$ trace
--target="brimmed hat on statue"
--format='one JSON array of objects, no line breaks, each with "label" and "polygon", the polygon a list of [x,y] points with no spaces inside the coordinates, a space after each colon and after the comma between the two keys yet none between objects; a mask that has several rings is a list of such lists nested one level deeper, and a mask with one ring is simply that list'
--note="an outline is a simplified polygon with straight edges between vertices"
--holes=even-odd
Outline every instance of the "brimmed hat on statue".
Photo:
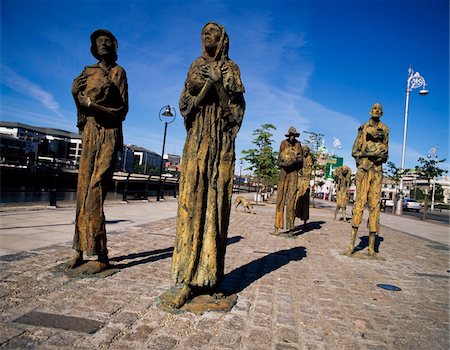
[{"label": "brimmed hat on statue", "polygon": [[300,135],[297,131],[295,127],[290,127],[287,134],[284,135],[287,137],[288,137],[292,135],[295,135],[293,136],[298,137]]},{"label": "brimmed hat on statue", "polygon": [[92,33],[90,37],[91,43],[91,52],[94,57],[99,60],[102,58],[98,55],[97,49],[97,45],[96,42],[97,38],[101,36],[105,36],[109,38],[113,42],[115,50],[115,55],[117,60],[117,58],[118,42],[115,36],[109,31],[105,29],[98,29]]}]

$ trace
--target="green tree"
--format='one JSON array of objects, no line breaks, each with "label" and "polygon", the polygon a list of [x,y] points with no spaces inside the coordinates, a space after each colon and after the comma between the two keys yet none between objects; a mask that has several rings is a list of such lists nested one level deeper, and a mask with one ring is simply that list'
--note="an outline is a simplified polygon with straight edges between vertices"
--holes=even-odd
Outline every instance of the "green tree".
[{"label": "green tree", "polygon": [[[312,197],[313,199],[312,206],[315,207],[314,199],[315,197],[315,191],[317,186],[321,187],[325,182],[321,179],[321,175],[325,172],[326,164],[321,164],[317,161],[320,157],[320,149],[325,134],[315,132],[303,131],[303,132],[307,137],[302,142],[302,144],[306,145],[310,148],[310,153],[313,159],[313,166],[312,177],[314,181],[314,187],[312,190]],[[318,180],[318,175],[320,180]]]},{"label": "green tree", "polygon": [[427,219],[429,190],[432,179],[437,178],[448,171],[440,168],[439,168],[438,164],[445,162],[445,159],[440,160],[434,159],[428,159],[421,157],[417,161],[422,165],[414,167],[418,174],[420,179],[423,179],[427,181],[427,187],[425,187],[425,200],[424,207],[423,220]]},{"label": "green tree", "polygon": [[396,207],[398,203],[397,202],[398,186],[403,175],[404,174],[410,170],[405,168],[402,172],[401,168],[396,167],[395,163],[391,162],[393,161],[388,161],[390,162],[387,162],[387,168],[384,168],[383,171],[384,175],[388,178],[394,182],[396,193],[395,192],[395,197],[393,199],[393,203],[392,212],[394,213]]},{"label": "green tree", "polygon": [[268,186],[274,185],[278,180],[279,171],[277,165],[278,152],[274,151],[272,146],[273,140],[271,139],[273,135],[271,130],[276,130],[276,127],[272,124],[262,124],[261,127],[253,131],[254,140],[251,142],[257,147],[241,151],[245,156],[241,158],[251,165],[245,170],[250,170],[254,172],[255,177],[257,177],[259,183],[262,181]]}]

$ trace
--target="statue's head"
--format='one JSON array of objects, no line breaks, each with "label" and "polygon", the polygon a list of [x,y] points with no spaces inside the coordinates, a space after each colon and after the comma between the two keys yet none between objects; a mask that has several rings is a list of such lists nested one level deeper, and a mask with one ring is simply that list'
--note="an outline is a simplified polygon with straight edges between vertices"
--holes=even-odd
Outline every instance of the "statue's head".
[{"label": "statue's head", "polygon": [[372,117],[373,118],[379,119],[383,114],[383,109],[381,104],[379,103],[374,103],[372,107],[370,112],[369,113]]},{"label": "statue's head", "polygon": [[223,26],[217,23],[213,22],[208,22],[203,28],[201,33],[202,37],[202,44],[203,52],[215,60],[227,59],[228,56],[229,44],[229,38]]},{"label": "statue's head", "polygon": [[103,29],[98,29],[92,33],[90,37],[91,43],[91,52],[94,57],[99,60],[102,60],[102,57],[110,60],[116,62],[117,58],[118,43],[116,38],[110,31]]},{"label": "statue's head", "polygon": [[285,135],[287,137],[291,140],[296,139],[294,138],[299,137],[300,134],[297,131],[295,127],[291,126],[288,131]]},{"label": "statue's head", "polygon": [[303,155],[306,156],[310,153],[310,150],[308,146],[306,145],[302,145],[302,147]]}]

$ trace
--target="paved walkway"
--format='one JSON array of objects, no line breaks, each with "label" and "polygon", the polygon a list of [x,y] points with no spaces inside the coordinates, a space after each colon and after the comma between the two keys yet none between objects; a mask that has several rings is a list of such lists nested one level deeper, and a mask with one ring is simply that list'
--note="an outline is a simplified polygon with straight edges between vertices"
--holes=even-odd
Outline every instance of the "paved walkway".
[{"label": "paved walkway", "polygon": [[[237,305],[228,313],[209,312],[202,315],[166,313],[157,307],[158,296],[172,286],[169,273],[175,232],[175,199],[164,202],[107,203],[105,210],[108,223],[108,246],[113,263],[121,270],[112,276],[72,279],[59,272],[58,267],[71,256],[70,241],[72,237],[74,208],[34,210],[11,210],[0,212],[0,247],[3,255],[0,259],[0,346],[10,349],[278,349],[449,349],[449,248],[439,231],[445,227],[404,218],[381,216],[382,232],[378,241],[380,254],[385,260],[358,260],[339,255],[349,243],[350,225],[341,221],[332,221],[332,207],[312,208],[308,227],[293,238],[270,236],[274,219],[274,204],[255,205],[253,215],[232,209],[225,269],[224,288],[239,295]],[[361,226],[359,238],[361,249],[367,245],[367,230]],[[401,291],[390,291],[379,288],[376,284],[388,284],[400,287]],[[14,236],[21,244],[13,246]],[[431,236],[426,230],[440,233]]]}]

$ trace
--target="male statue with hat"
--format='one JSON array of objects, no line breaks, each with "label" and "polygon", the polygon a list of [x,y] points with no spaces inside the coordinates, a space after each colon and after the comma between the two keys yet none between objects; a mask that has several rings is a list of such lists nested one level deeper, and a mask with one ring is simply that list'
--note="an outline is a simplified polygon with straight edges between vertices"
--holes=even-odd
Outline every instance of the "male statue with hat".
[{"label": "male statue with hat", "polygon": [[[109,267],[108,251],[106,245],[106,239],[105,218],[103,208],[103,203],[115,169],[117,154],[123,148],[122,123],[128,111],[128,90],[126,73],[124,69],[116,63],[118,44],[116,37],[109,31],[104,29],[100,29],[93,32],[90,37],[92,54],[99,62],[95,64],[85,67],[81,74],[73,81],[72,92],[78,112],[77,126],[82,134],[82,148],[79,166],[79,171],[77,189],[77,204],[73,248],[76,252],[68,265],[69,270],[80,266],[80,273],[89,274],[97,273]],[[88,256],[96,255],[98,259],[84,264],[83,257],[84,251]]]},{"label": "male statue with hat", "polygon": [[275,229],[272,235],[279,235],[279,230],[284,228],[284,211],[286,205],[286,229],[289,231],[294,228],[295,214],[295,207],[297,191],[298,172],[301,168],[303,159],[302,145],[296,138],[300,135],[294,127],[290,127],[286,135],[287,139],[282,141],[280,147],[278,162],[280,169],[280,174],[277,191],[277,199],[275,219]]}]

